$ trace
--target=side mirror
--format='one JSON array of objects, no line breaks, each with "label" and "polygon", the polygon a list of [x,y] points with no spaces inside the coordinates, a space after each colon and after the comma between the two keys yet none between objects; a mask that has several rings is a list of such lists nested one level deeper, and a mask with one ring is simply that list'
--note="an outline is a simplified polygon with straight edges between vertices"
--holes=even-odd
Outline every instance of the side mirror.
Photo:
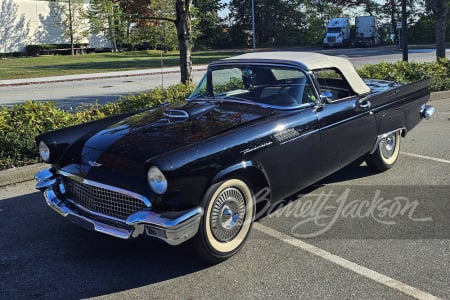
[{"label": "side mirror", "polygon": [[324,101],[328,102],[331,102],[331,100],[333,96],[332,92],[330,91],[323,91],[320,93],[320,97],[322,103]]}]

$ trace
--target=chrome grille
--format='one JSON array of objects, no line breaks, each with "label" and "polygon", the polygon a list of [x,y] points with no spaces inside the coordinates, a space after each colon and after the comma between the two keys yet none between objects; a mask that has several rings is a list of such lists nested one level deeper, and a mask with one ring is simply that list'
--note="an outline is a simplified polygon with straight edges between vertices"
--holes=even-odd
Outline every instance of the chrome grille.
[{"label": "chrome grille", "polygon": [[90,211],[103,215],[125,221],[132,213],[146,208],[146,205],[140,200],[125,194],[110,190],[104,188],[86,184],[67,177],[64,178],[66,192],[74,203]]}]

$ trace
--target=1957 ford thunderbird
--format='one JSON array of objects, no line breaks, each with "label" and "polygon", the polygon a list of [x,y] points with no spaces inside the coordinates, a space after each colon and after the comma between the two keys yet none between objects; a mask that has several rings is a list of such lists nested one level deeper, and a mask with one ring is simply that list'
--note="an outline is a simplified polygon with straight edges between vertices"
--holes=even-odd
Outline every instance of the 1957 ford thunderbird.
[{"label": "1957 ford thunderbird", "polygon": [[43,192],[47,204],[64,217],[83,227],[123,239],[133,238],[142,235],[160,238],[172,246],[190,240],[202,257],[211,262],[218,262],[228,258],[241,249],[250,232],[257,208],[255,193],[263,189],[270,191],[270,201],[283,199],[359,159],[364,159],[369,167],[377,171],[385,171],[394,165],[399,155],[400,139],[424,118],[429,118],[435,109],[425,103],[429,100],[429,82],[425,80],[406,85],[394,82],[361,79],[347,59],[313,53],[291,52],[261,52],[241,55],[212,63],[185,105],[178,107],[164,105],[143,111],[115,116],[42,134],[36,137],[41,157],[51,167],[36,174],[37,188]]}]

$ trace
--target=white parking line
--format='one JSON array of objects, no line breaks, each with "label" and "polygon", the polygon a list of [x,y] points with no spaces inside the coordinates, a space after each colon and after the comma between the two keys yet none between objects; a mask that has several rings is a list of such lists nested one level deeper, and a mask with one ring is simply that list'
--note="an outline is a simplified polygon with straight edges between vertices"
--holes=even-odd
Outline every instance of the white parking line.
[{"label": "white parking line", "polygon": [[406,284],[387,276],[347,260],[322,249],[280,232],[259,223],[254,223],[253,227],[257,230],[277,239],[291,245],[336,264],[344,268],[389,287],[414,298],[427,300],[432,299],[441,299],[433,295]]},{"label": "white parking line", "polygon": [[416,154],[405,152],[401,152],[401,154],[414,157],[430,160],[431,160],[448,164],[450,164],[450,161],[448,160],[437,158],[427,156]]}]

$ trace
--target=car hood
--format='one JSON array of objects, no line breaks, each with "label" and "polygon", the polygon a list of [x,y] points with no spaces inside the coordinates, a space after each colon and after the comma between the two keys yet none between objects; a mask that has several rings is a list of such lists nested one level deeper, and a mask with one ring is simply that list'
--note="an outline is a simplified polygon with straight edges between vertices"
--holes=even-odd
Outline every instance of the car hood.
[{"label": "car hood", "polygon": [[192,102],[179,109],[163,108],[139,113],[94,134],[85,141],[84,146],[125,157],[130,156],[148,159],[160,154],[169,152],[175,149],[191,145],[246,123],[265,117],[271,113],[271,109],[260,108],[243,104],[223,103]]},{"label": "car hood", "polygon": [[75,163],[80,165],[101,166],[108,166],[113,170],[128,169],[134,165],[142,167],[147,160],[174,150],[192,145],[232,129],[268,116],[273,113],[272,109],[240,103],[214,101],[214,102],[199,101],[191,102],[180,108],[175,109],[163,107],[138,113],[86,137],[79,141],[69,149],[61,163],[64,166]]}]

